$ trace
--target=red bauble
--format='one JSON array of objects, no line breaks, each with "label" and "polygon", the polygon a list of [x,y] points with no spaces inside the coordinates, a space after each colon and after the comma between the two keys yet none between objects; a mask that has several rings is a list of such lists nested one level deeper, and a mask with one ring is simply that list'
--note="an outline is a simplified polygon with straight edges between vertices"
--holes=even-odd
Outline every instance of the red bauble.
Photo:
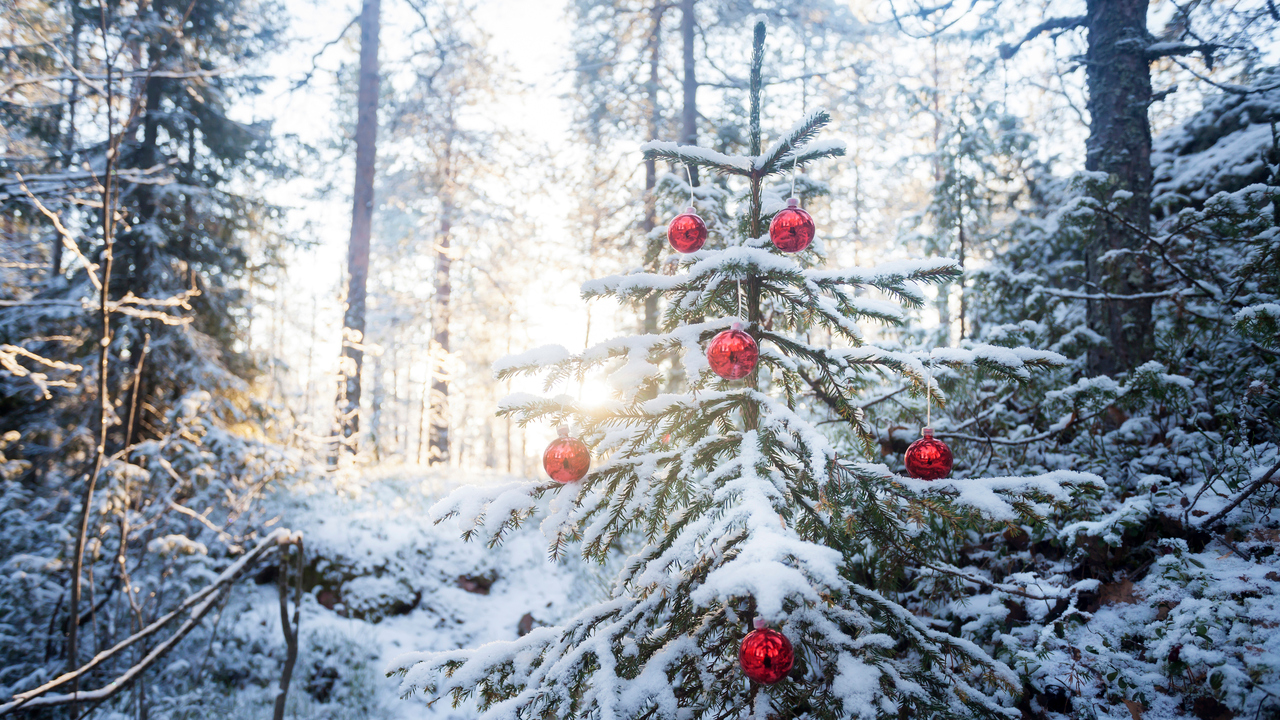
[{"label": "red bauble", "polygon": [[782,633],[763,627],[763,621],[756,620],[756,629],[745,636],[741,644],[739,655],[740,664],[745,675],[754,681],[766,684],[773,684],[784,678],[794,665],[794,651],[788,639]]},{"label": "red bauble", "polygon": [[731,329],[717,334],[708,345],[706,355],[712,370],[723,378],[734,380],[743,378],[750,374],[756,366],[759,355],[759,349],[754,339],[747,333],[741,330],[741,323],[734,323]]},{"label": "red bauble", "polygon": [[907,449],[904,460],[908,474],[915,478],[926,480],[936,480],[948,476],[952,470],[953,462],[952,452],[945,443],[933,437],[932,428],[923,428],[923,437],[911,444]]},{"label": "red bauble", "polygon": [[815,225],[810,215],[798,206],[798,200],[794,198],[789,198],[787,207],[775,215],[770,225],[770,239],[777,248],[785,252],[793,253],[802,251],[809,246],[815,235]]},{"label": "red bauble", "polygon": [[576,438],[568,437],[568,427],[563,425],[559,429],[560,437],[549,444],[544,454],[543,461],[545,470],[552,479],[560,483],[574,482],[584,477],[590,466],[590,452],[586,445]]},{"label": "red bauble", "polygon": [[685,212],[672,220],[668,227],[667,234],[670,245],[680,253],[691,253],[700,249],[708,238],[708,231],[704,221],[695,213],[695,208],[691,206],[687,208]]}]

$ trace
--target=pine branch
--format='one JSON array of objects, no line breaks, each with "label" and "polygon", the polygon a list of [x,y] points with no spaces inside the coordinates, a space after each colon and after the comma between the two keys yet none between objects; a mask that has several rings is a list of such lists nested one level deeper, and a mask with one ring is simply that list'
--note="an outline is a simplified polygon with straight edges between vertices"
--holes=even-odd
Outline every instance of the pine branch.
[{"label": "pine branch", "polygon": [[[806,164],[816,160],[829,158],[842,157],[846,155],[846,147],[843,142],[834,143],[804,150],[797,155],[795,159],[796,164],[802,167]],[[791,164],[784,157],[777,172],[785,172],[787,164]]]},{"label": "pine branch", "polygon": [[[799,157],[786,157],[812,140],[822,128],[831,122],[830,114],[823,108],[811,113],[771,146],[768,151],[754,160],[754,170],[762,176],[790,171],[793,165],[800,162]],[[843,143],[839,147],[839,154],[843,154]],[[786,162],[782,162],[785,157]]]},{"label": "pine branch", "polygon": [[751,176],[751,162],[749,158],[738,156],[730,156],[697,146],[678,145],[672,142],[653,141],[641,145],[644,160],[663,160],[678,164],[709,169],[724,175]]}]

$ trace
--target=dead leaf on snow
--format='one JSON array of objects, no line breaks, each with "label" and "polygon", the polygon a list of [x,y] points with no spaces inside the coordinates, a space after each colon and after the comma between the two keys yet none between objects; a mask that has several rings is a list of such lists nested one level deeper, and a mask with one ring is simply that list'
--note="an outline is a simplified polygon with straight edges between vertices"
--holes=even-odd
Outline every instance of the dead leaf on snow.
[{"label": "dead leaf on snow", "polygon": [[1100,598],[1101,605],[1106,605],[1122,603],[1133,604],[1138,602],[1133,582],[1129,578],[1124,578],[1120,582],[1101,585]]}]

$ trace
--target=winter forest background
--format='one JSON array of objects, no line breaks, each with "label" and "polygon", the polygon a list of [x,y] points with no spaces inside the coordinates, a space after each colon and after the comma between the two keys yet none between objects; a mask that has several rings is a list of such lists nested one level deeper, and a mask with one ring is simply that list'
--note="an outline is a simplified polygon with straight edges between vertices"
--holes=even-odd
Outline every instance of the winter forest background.
[{"label": "winter forest background", "polygon": [[[1064,717],[1130,719],[1280,718],[1280,69],[1280,12],[1272,1],[790,0],[2,0],[0,61],[0,715],[37,718]],[[777,686],[750,684],[737,669],[737,644],[757,617],[797,645],[797,667]],[[700,347],[737,317],[762,344],[762,369],[736,385],[710,375]],[[802,255],[773,252],[761,225],[793,189],[816,222],[818,241]],[[540,457],[562,421],[593,448],[593,474],[565,487],[546,480]],[[906,479],[902,455],[927,421],[956,454],[951,480]],[[667,246],[666,226],[693,198],[712,235],[705,250],[683,257]]]}]

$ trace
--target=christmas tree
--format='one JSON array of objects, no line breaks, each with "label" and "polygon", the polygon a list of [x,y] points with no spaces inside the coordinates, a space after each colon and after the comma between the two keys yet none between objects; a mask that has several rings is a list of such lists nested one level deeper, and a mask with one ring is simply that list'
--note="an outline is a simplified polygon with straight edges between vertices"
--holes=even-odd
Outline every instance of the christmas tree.
[{"label": "christmas tree", "polygon": [[[903,310],[924,302],[921,286],[958,277],[957,264],[947,259],[903,261],[871,269],[821,269],[822,246],[804,212],[783,197],[801,167],[844,154],[842,143],[815,140],[830,118],[825,111],[811,113],[767,148],[762,146],[761,111],[765,26],[755,25],[750,81],[750,151],[745,157],[656,141],[644,147],[645,157],[711,170],[728,180],[702,194],[719,202],[729,187],[737,193],[736,222],[725,236],[710,238],[686,213],[667,228],[675,253],[661,264],[674,272],[637,272],[588,282],[583,295],[637,303],[658,295],[666,305],[660,332],[613,339],[576,354],[554,345],[500,362],[499,376],[544,373],[547,389],[606,372],[617,393],[589,410],[571,396],[512,396],[501,409],[522,421],[572,425],[578,438],[562,437],[549,448],[547,468],[555,482],[461,489],[435,507],[436,518],[458,517],[468,536],[494,543],[547,506],[543,526],[556,559],[576,543],[584,558],[603,561],[615,547],[634,545],[604,602],[587,607],[561,626],[537,628],[515,641],[449,652],[407,654],[394,662],[404,693],[473,701],[490,718],[966,717],[1017,716],[1018,676],[984,648],[906,608],[904,593],[921,602],[978,587],[1039,598],[1029,573],[995,584],[946,562],[948,549],[967,533],[1003,524],[1034,525],[1096,477],[1064,470],[1028,477],[930,479],[951,469],[936,440],[926,461],[946,462],[939,474],[917,469],[914,479],[855,457],[870,453],[876,437],[856,398],[898,376],[925,405],[943,399],[935,376],[969,367],[1013,382],[1027,379],[1031,369],[1064,361],[1049,351],[977,345],[910,351],[872,344],[858,323],[903,324]],[[1070,601],[1071,590],[1044,599]]]}]

